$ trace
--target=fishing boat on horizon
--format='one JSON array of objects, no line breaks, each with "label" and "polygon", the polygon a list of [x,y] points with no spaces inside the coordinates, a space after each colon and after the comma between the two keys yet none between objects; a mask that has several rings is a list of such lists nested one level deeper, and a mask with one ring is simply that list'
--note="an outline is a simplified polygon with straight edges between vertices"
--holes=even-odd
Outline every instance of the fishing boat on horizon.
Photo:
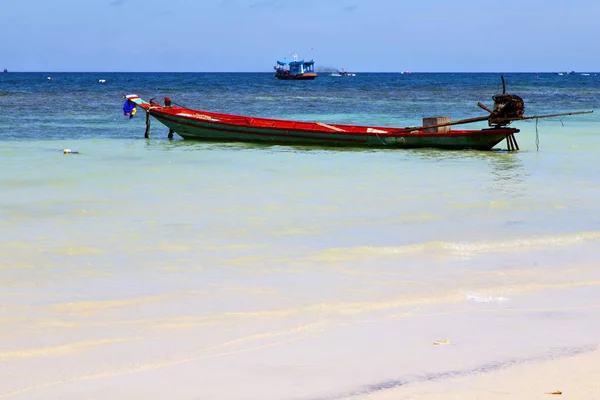
[{"label": "fishing boat on horizon", "polygon": [[[508,151],[520,150],[514,135],[521,130],[508,126],[512,121],[588,113],[593,111],[586,111],[537,116],[524,116],[525,105],[523,99],[516,95],[506,93],[503,77],[503,93],[492,96],[494,103],[493,110],[480,103],[476,105],[490,113],[485,116],[451,121],[450,117],[423,118],[423,126],[395,127],[372,125],[356,125],[332,123],[299,121],[239,115],[192,109],[172,103],[170,98],[165,97],[163,105],[154,101],[146,102],[135,94],[125,95],[124,113],[131,118],[136,106],[141,107],[146,113],[146,127],[145,138],[149,137],[151,115],[169,128],[169,138],[174,132],[184,139],[212,141],[247,142],[292,145],[315,145],[356,147],[421,148],[490,150],[502,141],[506,139]],[[450,126],[486,121],[489,128],[477,129],[452,129]]]},{"label": "fishing boat on horizon", "polygon": [[331,76],[336,77],[353,77],[357,75],[354,73],[350,73],[344,70],[344,68],[343,68],[339,71],[335,72],[331,74]]},{"label": "fishing boat on horizon", "polygon": [[275,71],[275,78],[282,80],[314,80],[317,76],[314,66],[314,60],[310,60],[306,61],[302,59],[298,59],[298,54],[293,54],[293,60],[278,60],[274,67]]},{"label": "fishing boat on horizon", "polygon": [[563,76],[564,75],[574,75],[575,73],[575,71],[572,71],[568,72],[554,72],[555,75]]}]

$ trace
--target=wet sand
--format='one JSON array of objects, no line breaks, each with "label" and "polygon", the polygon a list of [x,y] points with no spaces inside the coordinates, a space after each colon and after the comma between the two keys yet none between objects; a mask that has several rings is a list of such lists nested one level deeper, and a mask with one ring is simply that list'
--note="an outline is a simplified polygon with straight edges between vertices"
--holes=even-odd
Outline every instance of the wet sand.
[{"label": "wet sand", "polygon": [[369,400],[429,400],[438,399],[453,400],[476,399],[482,400],[505,399],[521,399],[540,400],[563,399],[592,400],[600,398],[600,351],[590,349],[579,354],[541,361],[531,361],[505,366],[494,371],[474,373],[456,377],[443,377],[429,381],[404,385],[396,388],[387,390],[383,389],[377,392],[367,396],[360,395],[349,399],[365,398]]},{"label": "wet sand", "polygon": [[53,305],[24,311],[30,314],[28,318],[12,317],[3,319],[0,386],[0,398],[21,399],[133,399],[325,399],[368,398],[378,399],[465,398],[536,398],[549,391],[560,390],[577,399],[595,388],[592,383],[600,370],[600,361],[597,349],[600,326],[600,303],[597,299],[597,281],[572,286],[515,293],[441,297],[438,302],[390,303],[321,303],[305,308],[284,308],[212,315],[176,314],[200,301],[202,293],[185,293],[107,302]]}]

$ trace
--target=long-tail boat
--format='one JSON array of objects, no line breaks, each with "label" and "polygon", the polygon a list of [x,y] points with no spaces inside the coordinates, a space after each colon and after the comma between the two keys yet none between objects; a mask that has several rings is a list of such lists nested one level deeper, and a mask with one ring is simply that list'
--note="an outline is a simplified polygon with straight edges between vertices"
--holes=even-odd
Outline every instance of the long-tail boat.
[{"label": "long-tail boat", "polygon": [[[146,111],[146,130],[145,137],[149,137],[150,116],[154,117],[169,128],[169,138],[174,132],[185,139],[239,142],[259,142],[277,144],[292,144],[348,146],[361,147],[418,148],[460,149],[490,150],[500,142],[506,139],[508,151],[519,150],[514,134],[520,130],[508,126],[512,121],[563,115],[568,115],[592,112],[587,111],[528,117],[524,116],[524,100],[518,96],[506,93],[503,77],[503,94],[493,95],[494,106],[493,110],[478,102],[478,106],[489,112],[487,116],[451,121],[449,117],[424,119],[423,127],[393,127],[356,125],[297,121],[255,117],[196,110],[172,104],[170,99],[166,97],[163,105],[154,101],[146,102],[136,95],[125,95],[128,108],[135,104]],[[479,121],[488,121],[488,128],[471,130],[451,129],[452,125],[466,124]]]}]

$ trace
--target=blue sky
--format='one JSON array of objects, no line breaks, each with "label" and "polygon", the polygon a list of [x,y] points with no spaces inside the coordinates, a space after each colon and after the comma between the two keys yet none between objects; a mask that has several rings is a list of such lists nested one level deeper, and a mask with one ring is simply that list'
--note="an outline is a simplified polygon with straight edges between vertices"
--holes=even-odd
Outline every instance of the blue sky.
[{"label": "blue sky", "polygon": [[315,58],[317,68],[343,68],[357,72],[504,72],[599,71],[600,0],[520,0],[487,1],[483,0],[299,0],[0,0],[0,67],[15,71],[111,71],[270,72],[276,60],[297,53],[303,58]]}]

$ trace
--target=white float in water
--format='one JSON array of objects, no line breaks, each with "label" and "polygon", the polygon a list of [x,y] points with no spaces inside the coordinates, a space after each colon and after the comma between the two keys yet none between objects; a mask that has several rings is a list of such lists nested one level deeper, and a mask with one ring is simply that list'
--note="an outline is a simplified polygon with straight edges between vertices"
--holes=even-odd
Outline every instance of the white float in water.
[{"label": "white float in water", "polygon": [[104,79],[99,79],[98,83],[99,82],[100,83],[104,83],[107,81]]}]

